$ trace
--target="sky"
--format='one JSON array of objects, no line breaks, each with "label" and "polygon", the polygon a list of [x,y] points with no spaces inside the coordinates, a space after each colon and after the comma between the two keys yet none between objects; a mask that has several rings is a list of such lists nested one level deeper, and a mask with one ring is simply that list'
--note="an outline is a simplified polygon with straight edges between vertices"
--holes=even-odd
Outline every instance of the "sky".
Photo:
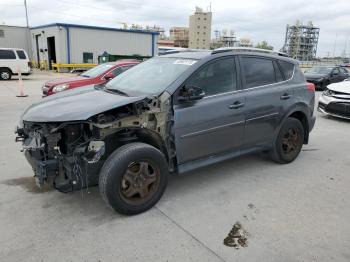
[{"label": "sky", "polygon": [[[337,57],[345,51],[350,57],[350,0],[295,0],[291,1],[279,0],[214,0],[210,1],[200,0],[174,0],[168,1],[152,0],[41,0],[27,0],[30,26],[59,22],[114,27],[122,27],[121,21],[129,24],[156,25],[163,27],[168,31],[171,26],[189,26],[189,17],[194,11],[196,6],[202,7],[206,11],[210,5],[213,13],[212,31],[225,29],[234,31],[237,38],[249,38],[254,44],[264,40],[278,50],[283,46],[287,24],[294,24],[298,19],[305,24],[312,21],[315,26],[320,27],[320,34],[317,55],[323,57],[328,55],[333,56],[333,52]],[[25,12],[22,0],[0,0],[0,24],[25,26]]]}]

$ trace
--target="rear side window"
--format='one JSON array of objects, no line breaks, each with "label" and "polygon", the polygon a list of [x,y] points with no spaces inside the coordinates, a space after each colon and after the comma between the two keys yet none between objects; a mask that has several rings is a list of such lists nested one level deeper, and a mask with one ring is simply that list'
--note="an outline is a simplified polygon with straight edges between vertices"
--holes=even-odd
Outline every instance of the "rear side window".
[{"label": "rear side window", "polygon": [[287,80],[291,78],[292,78],[294,71],[294,69],[295,65],[291,63],[284,61],[281,60],[277,62],[279,63],[285,78]]},{"label": "rear side window", "polygon": [[275,69],[274,71],[273,61],[268,59],[252,57],[243,57],[241,58],[246,84],[246,88],[248,88],[260,86],[274,83],[276,82]]},{"label": "rear side window", "polygon": [[0,50],[0,59],[16,59],[15,53],[11,50]]},{"label": "rear side window", "polygon": [[16,51],[19,58],[20,59],[26,59],[26,55],[25,55],[24,51],[20,50],[18,50]]},{"label": "rear side window", "polygon": [[341,73],[349,73],[347,69],[343,68],[341,68],[339,69],[343,72]]},{"label": "rear side window", "polygon": [[234,58],[225,58],[211,62],[206,65],[192,76],[187,83],[187,85],[191,85],[201,87],[207,96],[228,92],[233,91],[237,89],[236,76],[235,62]]}]

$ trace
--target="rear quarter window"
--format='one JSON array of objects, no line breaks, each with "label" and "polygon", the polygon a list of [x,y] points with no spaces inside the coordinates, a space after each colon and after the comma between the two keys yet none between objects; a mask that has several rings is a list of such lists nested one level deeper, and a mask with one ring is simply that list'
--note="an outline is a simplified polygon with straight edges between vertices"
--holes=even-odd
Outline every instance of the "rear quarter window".
[{"label": "rear quarter window", "polygon": [[14,51],[10,50],[0,50],[0,59],[16,59],[16,55],[15,55]]},{"label": "rear quarter window", "polygon": [[27,58],[23,50],[18,50],[16,51],[19,58],[20,59],[27,59]]},{"label": "rear quarter window", "polygon": [[296,66],[292,63],[291,63],[284,61],[281,60],[279,61],[278,62],[281,68],[283,74],[285,78],[285,80],[287,80],[293,77],[294,71],[294,67]]},{"label": "rear quarter window", "polygon": [[276,83],[276,78],[275,71],[272,60],[263,58],[255,57],[242,57],[241,60],[245,78],[246,84],[246,88],[250,88]]}]

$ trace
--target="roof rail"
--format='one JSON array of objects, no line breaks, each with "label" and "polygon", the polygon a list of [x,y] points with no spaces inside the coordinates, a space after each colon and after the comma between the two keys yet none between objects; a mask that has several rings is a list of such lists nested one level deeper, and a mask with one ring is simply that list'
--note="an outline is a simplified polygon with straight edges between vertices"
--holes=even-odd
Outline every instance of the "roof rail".
[{"label": "roof rail", "polygon": [[174,54],[178,53],[193,52],[207,51],[211,51],[210,50],[202,49],[191,49],[185,48],[187,49],[175,50],[171,50],[159,52],[159,55],[163,55]]},{"label": "roof rail", "polygon": [[224,48],[219,48],[212,51],[212,54],[234,51],[241,52],[254,52],[270,54],[275,55],[286,57],[289,57],[289,55],[285,53],[277,51],[270,50],[257,48],[247,47],[222,47]]}]

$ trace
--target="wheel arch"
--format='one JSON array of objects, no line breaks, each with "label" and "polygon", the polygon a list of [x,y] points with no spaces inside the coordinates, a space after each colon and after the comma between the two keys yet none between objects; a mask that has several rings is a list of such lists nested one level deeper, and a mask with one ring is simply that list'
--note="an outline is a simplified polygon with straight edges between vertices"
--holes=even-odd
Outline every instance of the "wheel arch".
[{"label": "wheel arch", "polygon": [[302,123],[304,130],[304,144],[308,144],[309,138],[309,134],[310,128],[309,124],[308,117],[310,114],[308,106],[304,104],[300,103],[301,104],[297,104],[288,110],[286,114],[283,117],[280,125],[278,129],[276,134],[278,134],[280,129],[286,120],[287,118],[291,117],[297,119]]},{"label": "wheel arch", "polygon": [[14,74],[12,70],[10,69],[12,68],[6,67],[0,67],[0,70],[4,69],[9,70],[11,74]]}]

